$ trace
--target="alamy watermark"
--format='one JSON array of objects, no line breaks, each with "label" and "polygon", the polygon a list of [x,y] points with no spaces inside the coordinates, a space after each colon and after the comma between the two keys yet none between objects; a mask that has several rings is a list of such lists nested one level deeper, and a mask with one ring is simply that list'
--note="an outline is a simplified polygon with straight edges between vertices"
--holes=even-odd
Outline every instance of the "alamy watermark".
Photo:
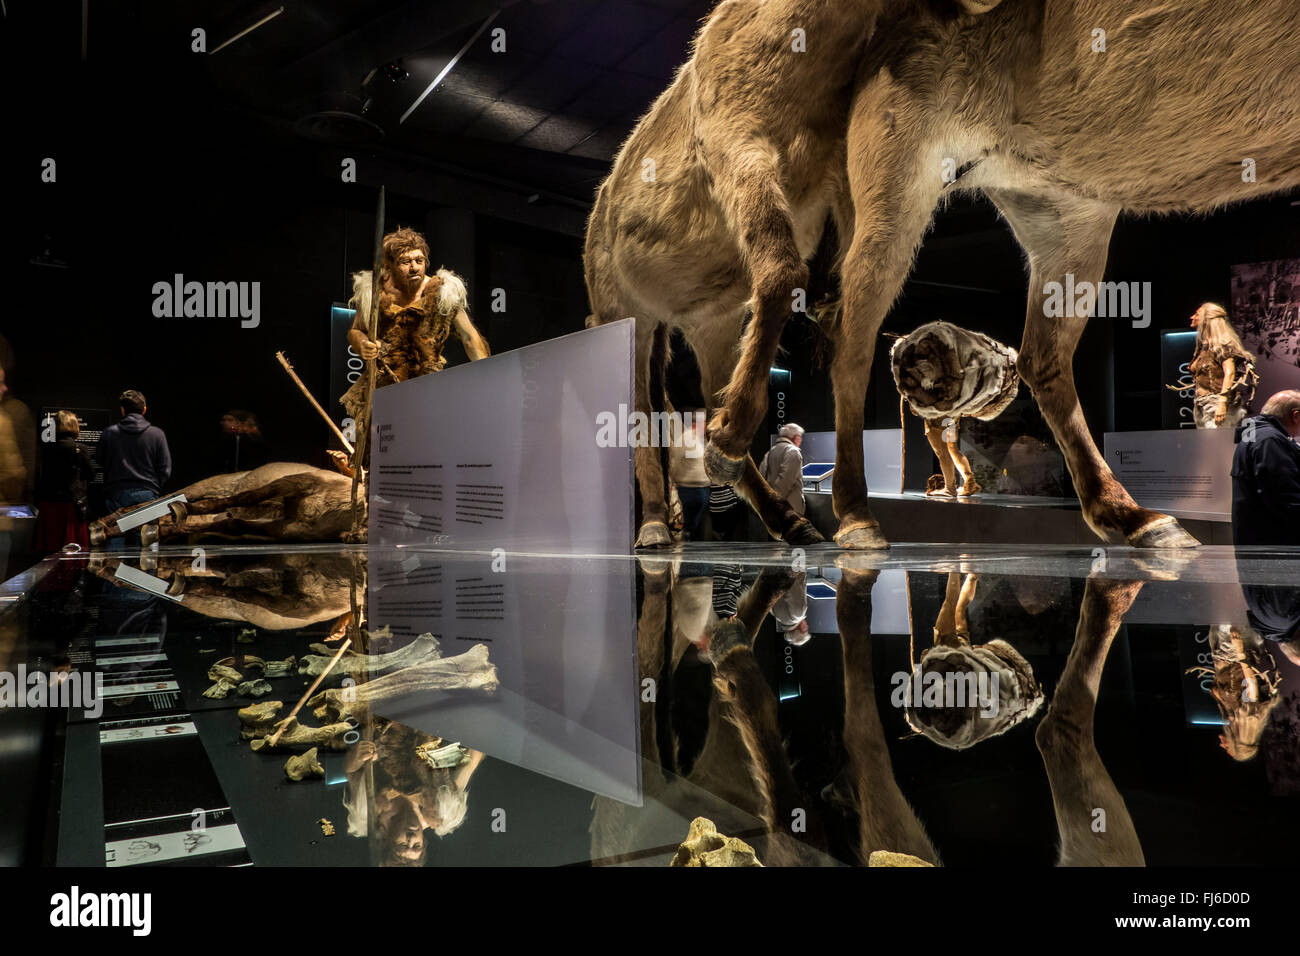
[{"label": "alamy watermark", "polygon": [[999,712],[999,675],[995,672],[964,673],[931,671],[924,672],[918,663],[911,672],[897,671],[891,678],[892,687],[891,704],[898,709],[908,705],[915,709],[980,707],[980,717],[994,718]]},{"label": "alamy watermark", "polygon": [[103,710],[103,677],[102,673],[58,672],[27,671],[26,665],[19,665],[17,672],[0,671],[0,709],[13,708],[69,708],[82,709],[87,720],[101,717]]},{"label": "alamy watermark", "polygon": [[1151,323],[1152,301],[1152,282],[1076,282],[1073,273],[1065,275],[1065,282],[1048,281],[1044,286],[1043,314],[1050,318],[1074,317],[1117,318],[1132,319],[1133,328],[1148,328]]},{"label": "alamy watermark", "polygon": [[58,928],[100,928],[111,927],[130,928],[135,937],[149,936],[151,932],[152,894],[147,892],[100,893],[82,892],[78,885],[73,885],[67,893],[54,893],[50,899],[50,926]]},{"label": "alamy watermark", "polygon": [[638,411],[629,413],[627,405],[620,404],[616,412],[607,411],[597,414],[595,423],[597,428],[596,445],[602,448],[682,448],[686,458],[702,458],[705,451],[705,427],[707,423],[706,413],[701,411],[692,413],[662,412],[645,413]]},{"label": "alamy watermark", "polygon": [[257,328],[260,324],[260,281],[201,282],[185,280],[183,274],[177,273],[171,282],[161,281],[154,283],[152,290],[154,295],[153,316],[160,318],[240,318],[242,328]]}]

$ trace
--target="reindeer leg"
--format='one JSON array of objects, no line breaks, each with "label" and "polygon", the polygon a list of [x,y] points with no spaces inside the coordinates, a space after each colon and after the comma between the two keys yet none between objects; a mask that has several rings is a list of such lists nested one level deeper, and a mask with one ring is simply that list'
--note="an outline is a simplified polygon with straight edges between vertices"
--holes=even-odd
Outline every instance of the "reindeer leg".
[{"label": "reindeer leg", "polygon": [[957,476],[950,450],[943,437],[944,428],[941,422],[937,420],[925,420],[925,430],[927,439],[939,461],[940,469],[942,473],[944,484],[942,489],[927,490],[927,496],[954,496],[958,487]]},{"label": "reindeer leg", "polygon": [[1029,257],[1031,269],[1027,316],[1018,365],[1023,379],[1030,387],[1064,455],[1088,525],[1101,538],[1147,548],[1193,548],[1199,544],[1172,517],[1138,506],[1110,470],[1092,439],[1077,396],[1072,359],[1088,317],[1049,317],[1045,310],[1047,282],[1065,283],[1066,274],[1074,274],[1076,283],[1100,281],[1104,273],[1109,243],[1118,208],[1084,200],[1056,201],[1004,190],[988,189],[987,193],[1005,216]]},{"label": "reindeer leg", "polygon": [[[770,534],[793,546],[801,546],[820,543],[824,540],[811,521],[797,513],[786,499],[780,497],[762,477],[750,456],[746,455],[740,475],[735,484],[735,491],[758,515]],[[701,387],[710,413],[712,413],[717,389],[724,385],[734,362],[734,351],[724,343],[693,340],[689,343],[696,356],[701,371]]]},{"label": "reindeer leg", "polygon": [[1107,771],[1096,748],[1093,731],[1097,692],[1108,651],[1123,619],[1143,586],[1141,581],[1124,581],[1090,577],[1086,584],[1076,637],[1050,708],[1034,735],[1047,770],[1061,842],[1059,866],[1145,866],[1142,849],[1124,800]]},{"label": "reindeer leg", "polygon": [[852,570],[845,568],[836,599],[836,611],[843,651],[845,690],[844,743],[848,758],[848,775],[856,797],[859,827],[859,856],[864,865],[876,850],[910,854],[938,866],[939,856],[919,819],[896,782],[876,699],[874,675],[872,669],[871,592],[879,571]]},{"label": "reindeer leg", "polygon": [[853,107],[848,138],[849,176],[856,216],[852,242],[843,265],[844,309],[834,336],[835,353],[832,365],[836,412],[837,454],[832,486],[835,511],[840,523],[835,540],[842,548],[883,549],[889,546],[868,505],[862,441],[866,395],[880,326],[902,287],[942,191],[941,158],[922,148],[926,106],[883,71],[860,91]]},{"label": "reindeer leg", "polygon": [[[661,448],[642,446],[634,449],[634,468],[642,500],[642,520],[635,546],[639,548],[671,546],[672,538],[668,525],[668,489]],[[638,324],[636,335],[636,367],[634,389],[635,410],[649,417],[653,410],[653,392],[657,390],[666,410],[666,396],[662,391],[667,360],[666,337],[668,333],[666,327]]]},{"label": "reindeer leg", "polygon": [[[747,451],[767,409],[766,387],[783,328],[791,316],[796,292],[807,289],[809,275],[796,241],[790,206],[780,184],[780,158],[766,143],[747,140],[708,157],[715,197],[735,230],[751,276],[753,317],[743,340],[740,358],[708,429],[709,441],[705,458],[706,469],[714,482],[733,484],[742,476]],[[734,138],[734,130],[727,135],[706,130],[700,134],[707,144]]]},{"label": "reindeer leg", "polygon": [[955,434],[956,425],[954,428],[954,438],[946,443],[947,449],[955,467],[960,483],[956,490],[956,495],[961,498],[976,494],[983,490],[975,479],[972,467],[967,457],[961,450]]},{"label": "reindeer leg", "polygon": [[720,623],[710,639],[709,653],[714,665],[714,683],[725,706],[725,718],[738,730],[748,756],[750,772],[760,791],[760,815],[773,838],[767,857],[768,865],[796,865],[813,861],[806,848],[825,850],[827,840],[820,821],[797,786],[785,750],[777,716],[777,702],[753,654],[752,641],[763,618],[792,582],[793,575],[785,570],[764,569],[755,585],[742,597],[737,617]]}]

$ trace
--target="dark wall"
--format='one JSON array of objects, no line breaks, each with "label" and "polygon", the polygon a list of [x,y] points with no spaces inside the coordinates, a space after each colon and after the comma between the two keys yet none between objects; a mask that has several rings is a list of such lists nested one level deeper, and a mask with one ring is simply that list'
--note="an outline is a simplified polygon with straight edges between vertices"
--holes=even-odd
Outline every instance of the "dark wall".
[{"label": "dark wall", "polygon": [[[371,266],[375,188],[330,180],[319,169],[337,169],[335,148],[316,146],[235,117],[215,117],[212,141],[180,142],[161,152],[144,143],[91,156],[83,149],[59,154],[58,183],[35,188],[3,255],[17,297],[3,330],[17,358],[9,384],[36,414],[42,406],[113,408],[122,389],[136,387],[149,399],[149,419],[167,432],[175,461],[174,488],[217,471],[216,424],[224,411],[236,406],[256,412],[277,459],[322,463],[329,433],[275,361],[275,352],[284,350],[305,382],[323,403],[328,390],[329,306],[350,296],[350,272]],[[586,313],[578,239],[469,214],[462,240],[446,227],[434,238],[436,263],[466,275],[474,317],[496,353],[582,328]],[[171,280],[178,272],[188,280],[261,282],[261,319],[259,327],[243,329],[238,319],[155,318],[153,283]],[[423,229],[444,210],[390,190],[386,223]],[[505,289],[507,312],[490,311],[495,288]],[[454,337],[447,354],[452,364],[466,359]],[[33,259],[62,261],[66,268],[33,263]]]}]

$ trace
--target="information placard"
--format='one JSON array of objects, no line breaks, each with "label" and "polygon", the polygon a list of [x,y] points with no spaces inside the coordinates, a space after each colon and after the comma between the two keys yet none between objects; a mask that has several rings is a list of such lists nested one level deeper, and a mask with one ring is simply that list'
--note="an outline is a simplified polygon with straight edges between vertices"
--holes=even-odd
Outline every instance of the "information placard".
[{"label": "information placard", "polygon": [[1228,521],[1231,517],[1231,465],[1234,448],[1233,429],[1180,429],[1179,430],[1107,433],[1104,440],[1105,460],[1136,501],[1144,507],[1214,520]]}]

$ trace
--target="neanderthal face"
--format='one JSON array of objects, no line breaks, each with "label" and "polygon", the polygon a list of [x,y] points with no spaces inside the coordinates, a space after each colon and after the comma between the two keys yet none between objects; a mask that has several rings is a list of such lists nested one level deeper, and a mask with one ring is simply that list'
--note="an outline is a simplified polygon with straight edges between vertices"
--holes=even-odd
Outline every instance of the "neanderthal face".
[{"label": "neanderthal face", "polygon": [[423,252],[417,248],[405,252],[398,256],[396,267],[396,277],[399,284],[411,289],[417,289],[423,281],[427,274],[427,260]]},{"label": "neanderthal face", "polygon": [[1197,329],[1203,320],[1205,311],[1204,307],[1200,307],[1192,316],[1190,322],[1191,328]]}]

